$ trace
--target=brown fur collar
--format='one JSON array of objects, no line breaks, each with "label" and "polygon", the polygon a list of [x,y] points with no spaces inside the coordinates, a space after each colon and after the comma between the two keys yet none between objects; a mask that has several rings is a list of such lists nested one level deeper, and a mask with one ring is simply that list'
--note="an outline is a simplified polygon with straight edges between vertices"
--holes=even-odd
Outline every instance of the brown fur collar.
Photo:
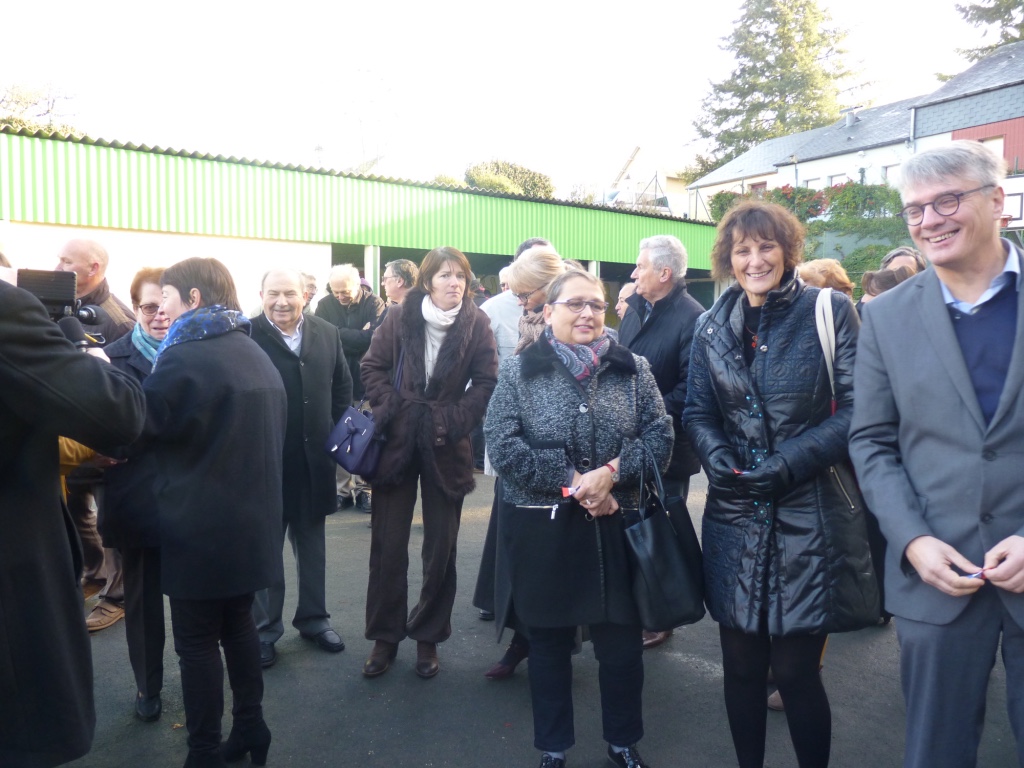
[{"label": "brown fur collar", "polygon": [[[401,342],[405,352],[403,375],[408,377],[416,392],[428,399],[437,399],[450,379],[457,373],[465,357],[472,338],[474,325],[477,319],[478,309],[472,302],[464,302],[456,320],[449,329],[439,351],[432,376],[428,386],[426,380],[424,353],[425,349],[425,321],[420,307],[426,293],[417,287],[409,292],[402,303],[401,329]],[[462,389],[446,394],[460,396]]]}]

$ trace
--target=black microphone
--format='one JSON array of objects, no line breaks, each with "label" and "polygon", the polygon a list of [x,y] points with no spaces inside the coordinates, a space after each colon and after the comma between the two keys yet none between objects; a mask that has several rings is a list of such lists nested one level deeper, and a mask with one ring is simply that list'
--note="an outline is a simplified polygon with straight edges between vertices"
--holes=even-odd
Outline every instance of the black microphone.
[{"label": "black microphone", "polygon": [[89,345],[84,329],[80,321],[76,317],[66,316],[59,319],[57,323],[60,329],[68,340],[72,342],[79,351],[87,352]]}]

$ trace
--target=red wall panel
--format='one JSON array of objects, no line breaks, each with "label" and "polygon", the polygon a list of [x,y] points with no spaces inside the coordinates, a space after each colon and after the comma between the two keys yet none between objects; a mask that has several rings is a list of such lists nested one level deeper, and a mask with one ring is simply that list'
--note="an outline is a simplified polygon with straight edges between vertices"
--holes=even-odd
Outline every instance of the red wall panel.
[{"label": "red wall panel", "polygon": [[983,140],[1003,136],[1004,140],[1003,150],[1010,172],[1024,172],[1024,117],[1019,117],[1011,120],[1001,121],[953,131],[952,136],[953,140],[964,139]]}]

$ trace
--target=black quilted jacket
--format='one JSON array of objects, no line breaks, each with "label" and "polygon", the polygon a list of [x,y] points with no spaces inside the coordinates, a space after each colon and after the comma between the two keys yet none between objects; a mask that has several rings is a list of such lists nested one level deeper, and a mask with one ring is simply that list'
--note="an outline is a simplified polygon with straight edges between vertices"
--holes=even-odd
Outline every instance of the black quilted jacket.
[{"label": "black quilted jacket", "polygon": [[829,475],[830,466],[848,458],[847,437],[853,400],[852,377],[859,321],[851,301],[835,292],[831,304],[835,320],[837,412],[831,415],[831,390],[813,315],[818,289],[808,287],[787,272],[779,289],[770,294],[762,310],[755,361],[748,368],[742,352],[742,289],[733,285],[697,323],[692,347],[684,425],[705,469],[712,452],[721,445],[731,449],[741,469],[748,470],[778,451],[784,457],[793,477],[789,489],[768,504],[710,488],[703,521],[703,541],[708,609],[721,625],[753,633],[765,628],[773,635],[852,630],[849,604],[862,598],[864,580],[873,579],[865,541],[842,541],[847,528],[829,522],[850,508]]}]

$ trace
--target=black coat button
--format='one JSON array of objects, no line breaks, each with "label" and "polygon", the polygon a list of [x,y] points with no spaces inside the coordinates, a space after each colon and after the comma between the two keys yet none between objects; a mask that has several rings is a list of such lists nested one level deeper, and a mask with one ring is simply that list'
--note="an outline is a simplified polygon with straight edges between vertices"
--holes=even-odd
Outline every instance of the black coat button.
[{"label": "black coat button", "polygon": [[989,449],[984,451],[982,455],[983,459],[987,461],[994,461],[997,457],[997,452]]}]

